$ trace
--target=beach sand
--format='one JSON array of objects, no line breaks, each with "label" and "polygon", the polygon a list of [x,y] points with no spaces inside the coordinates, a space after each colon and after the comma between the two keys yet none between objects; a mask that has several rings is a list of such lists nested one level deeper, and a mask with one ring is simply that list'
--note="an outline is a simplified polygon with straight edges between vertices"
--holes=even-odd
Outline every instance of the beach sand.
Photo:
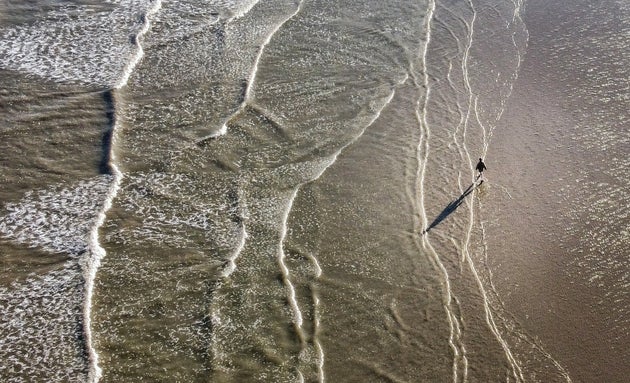
[{"label": "beach sand", "polygon": [[[627,180],[621,167],[615,172],[618,158],[628,157],[628,111],[623,107],[622,92],[603,101],[603,89],[594,87],[592,71],[610,76],[608,88],[623,85],[623,77],[615,80],[615,62],[606,62],[607,56],[614,56],[615,46],[585,44],[575,39],[589,37],[590,31],[582,31],[580,25],[588,25],[588,18],[610,13],[609,24],[597,28],[600,35],[590,35],[592,40],[607,34],[614,36],[619,26],[614,4],[603,4],[592,10],[587,3],[552,5],[544,1],[528,2],[525,19],[530,35],[528,51],[504,116],[492,140],[487,162],[493,186],[482,202],[490,266],[494,275],[494,283],[508,310],[527,331],[542,340],[542,346],[568,371],[573,382],[624,382],[630,372],[628,346],[630,342],[627,317],[628,309],[627,269],[628,251],[628,215],[616,207],[627,205],[627,192],[622,191]],[[625,135],[625,140],[607,140],[613,134]],[[583,69],[573,64],[577,62],[594,63]],[[572,45],[567,43],[572,33],[574,37]]]}]

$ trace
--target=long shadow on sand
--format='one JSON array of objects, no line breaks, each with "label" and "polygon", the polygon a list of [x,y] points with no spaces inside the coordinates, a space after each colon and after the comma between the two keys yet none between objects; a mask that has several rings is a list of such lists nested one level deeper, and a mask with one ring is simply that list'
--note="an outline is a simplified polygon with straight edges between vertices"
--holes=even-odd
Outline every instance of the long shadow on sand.
[{"label": "long shadow on sand", "polygon": [[430,231],[430,230],[438,225],[458,208],[464,201],[467,196],[472,193],[476,186],[480,185],[483,183],[483,179],[478,185],[474,182],[455,200],[448,204],[444,209],[433,221],[422,233],[422,236]]}]

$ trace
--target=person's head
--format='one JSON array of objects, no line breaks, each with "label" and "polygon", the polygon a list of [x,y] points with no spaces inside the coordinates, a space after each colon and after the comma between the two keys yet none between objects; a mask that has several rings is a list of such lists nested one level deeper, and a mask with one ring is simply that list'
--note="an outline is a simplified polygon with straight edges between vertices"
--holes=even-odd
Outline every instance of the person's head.
[{"label": "person's head", "polygon": [[482,162],[482,158],[479,158],[479,161]]}]

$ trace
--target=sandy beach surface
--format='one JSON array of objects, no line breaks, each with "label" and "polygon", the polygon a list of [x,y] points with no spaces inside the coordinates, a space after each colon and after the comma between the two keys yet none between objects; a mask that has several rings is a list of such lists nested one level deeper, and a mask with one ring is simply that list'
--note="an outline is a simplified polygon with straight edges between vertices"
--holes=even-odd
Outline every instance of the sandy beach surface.
[{"label": "sandy beach surface", "polygon": [[[566,366],[573,382],[624,382],[630,373],[630,340],[628,266],[630,260],[628,170],[630,152],[628,102],[628,69],[619,63],[629,57],[628,44],[627,13],[620,12],[613,2],[558,4],[546,1],[529,1],[524,16],[529,32],[528,50],[503,119],[494,136],[489,153],[493,189],[482,202],[487,229],[487,246],[493,258],[490,262],[495,284],[508,310],[514,314],[521,325],[539,338],[547,350]],[[590,22],[594,17],[609,20],[605,25]]]}]

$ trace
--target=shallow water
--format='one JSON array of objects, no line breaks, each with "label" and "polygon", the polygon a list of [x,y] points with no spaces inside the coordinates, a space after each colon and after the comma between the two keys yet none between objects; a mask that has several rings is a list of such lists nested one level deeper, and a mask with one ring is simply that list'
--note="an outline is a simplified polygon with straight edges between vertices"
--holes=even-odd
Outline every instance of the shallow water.
[{"label": "shallow water", "polygon": [[[0,45],[2,136],[0,225],[3,271],[0,281],[0,374],[4,381],[274,381],[588,382],[605,373],[608,381],[622,381],[627,340],[627,213],[615,207],[627,205],[627,97],[627,53],[612,33],[623,30],[629,11],[621,2],[594,6],[578,3],[566,8],[511,1],[337,2],[324,0],[214,1],[106,1],[1,3]],[[519,174],[517,157],[537,157],[545,177],[535,196],[531,193],[529,173]],[[585,152],[606,148],[586,169],[571,165]],[[478,157],[485,157],[489,168],[481,185],[473,170]],[[577,349],[575,337],[583,337],[601,358]],[[578,81],[569,71],[597,72]],[[580,21],[559,26],[553,16],[570,21],[566,13]],[[585,196],[576,180],[598,191]],[[590,33],[592,46],[579,44],[584,33]],[[571,46],[584,51],[563,55]],[[549,204],[561,212],[549,214]]]}]

